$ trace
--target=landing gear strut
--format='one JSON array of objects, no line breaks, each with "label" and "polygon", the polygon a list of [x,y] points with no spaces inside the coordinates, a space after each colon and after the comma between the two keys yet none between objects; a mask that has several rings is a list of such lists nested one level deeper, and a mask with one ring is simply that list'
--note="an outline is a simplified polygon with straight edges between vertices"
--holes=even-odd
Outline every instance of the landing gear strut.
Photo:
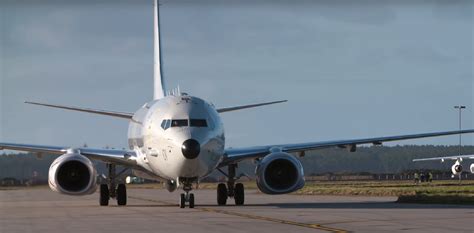
[{"label": "landing gear strut", "polygon": [[127,193],[125,184],[121,183],[117,185],[117,181],[119,181],[118,177],[125,173],[126,169],[122,170],[119,174],[116,173],[116,164],[107,164],[108,171],[108,175],[106,180],[106,184],[100,184],[100,199],[99,201],[101,206],[108,206],[110,198],[114,198],[117,200],[117,204],[120,206],[126,205],[127,201]]},{"label": "landing gear strut", "polygon": [[189,207],[190,208],[194,208],[195,204],[195,201],[194,194],[189,192],[193,191],[192,190],[192,184],[194,180],[195,179],[184,178],[180,179],[180,181],[183,185],[183,189],[185,193],[182,193],[180,196],[179,203],[179,207],[181,208],[185,208],[186,204],[187,202]]},{"label": "landing gear strut", "polygon": [[225,173],[220,170],[219,171],[226,176],[227,176],[227,185],[223,183],[218,184],[217,191],[217,201],[218,205],[226,205],[228,197],[229,198],[234,198],[235,204],[236,205],[243,205],[245,200],[244,187],[242,183],[235,183],[238,178],[236,178],[236,172],[237,164],[231,164],[229,165],[228,166],[228,174]]}]

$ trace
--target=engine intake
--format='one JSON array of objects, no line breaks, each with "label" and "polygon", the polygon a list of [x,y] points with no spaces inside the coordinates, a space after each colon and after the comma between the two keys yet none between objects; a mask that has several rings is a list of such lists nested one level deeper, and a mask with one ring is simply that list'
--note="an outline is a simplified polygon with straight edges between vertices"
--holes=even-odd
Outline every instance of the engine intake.
[{"label": "engine intake", "polygon": [[97,183],[96,178],[97,172],[91,161],[87,158],[79,154],[73,153],[69,153],[61,156],[54,160],[50,167],[48,180],[50,188],[55,191],[63,194],[74,195],[85,195],[95,193]]},{"label": "engine intake", "polygon": [[470,171],[473,175],[474,174],[474,163],[470,165]]},{"label": "engine intake", "polygon": [[463,169],[463,167],[460,163],[459,161],[455,161],[457,162],[453,165],[451,170],[452,170],[453,175],[457,175],[461,173],[462,173]]},{"label": "engine intake", "polygon": [[305,185],[303,168],[299,160],[298,160],[293,156],[287,153],[281,152],[275,152],[264,157],[258,165],[256,169],[257,185],[262,192],[268,194],[283,194],[295,191],[303,187]]}]

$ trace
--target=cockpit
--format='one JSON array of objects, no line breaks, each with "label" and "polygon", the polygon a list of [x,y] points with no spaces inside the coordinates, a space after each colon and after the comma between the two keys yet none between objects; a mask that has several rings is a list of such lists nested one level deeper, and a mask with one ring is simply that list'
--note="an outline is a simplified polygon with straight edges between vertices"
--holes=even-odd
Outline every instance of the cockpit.
[{"label": "cockpit", "polygon": [[161,124],[161,127],[165,130],[166,130],[171,127],[189,127],[187,126],[194,127],[208,127],[208,124],[206,119],[164,119]]}]

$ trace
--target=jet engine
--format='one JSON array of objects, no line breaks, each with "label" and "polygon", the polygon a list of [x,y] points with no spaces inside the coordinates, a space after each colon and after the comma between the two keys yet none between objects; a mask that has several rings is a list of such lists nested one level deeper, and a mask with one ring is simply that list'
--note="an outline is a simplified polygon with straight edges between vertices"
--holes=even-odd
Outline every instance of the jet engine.
[{"label": "jet engine", "polygon": [[474,163],[470,165],[470,171],[473,175],[474,174]]},{"label": "jet engine", "polygon": [[455,161],[457,162],[453,165],[451,171],[452,169],[452,174],[454,175],[458,175],[462,173],[463,169],[463,167],[460,163],[459,161]]},{"label": "jet engine", "polygon": [[73,195],[86,195],[94,193],[97,187],[97,172],[95,167],[89,159],[82,155],[75,153],[67,153],[54,160],[50,167],[48,179],[49,185],[52,190],[62,194]]},{"label": "jet engine", "polygon": [[293,156],[287,153],[281,152],[274,152],[264,157],[259,163],[256,168],[257,186],[263,193],[270,194],[284,194],[292,192],[302,188],[305,183],[302,163]]}]

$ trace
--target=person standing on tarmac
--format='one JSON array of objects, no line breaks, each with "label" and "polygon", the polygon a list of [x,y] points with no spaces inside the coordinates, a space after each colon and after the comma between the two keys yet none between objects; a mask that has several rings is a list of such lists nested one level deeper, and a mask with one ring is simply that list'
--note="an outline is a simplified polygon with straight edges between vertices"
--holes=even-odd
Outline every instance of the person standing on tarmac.
[{"label": "person standing on tarmac", "polygon": [[415,184],[418,184],[419,182],[419,175],[416,171],[414,174],[414,180]]},{"label": "person standing on tarmac", "polygon": [[433,179],[433,175],[430,171],[428,174],[428,182],[431,183]]}]

